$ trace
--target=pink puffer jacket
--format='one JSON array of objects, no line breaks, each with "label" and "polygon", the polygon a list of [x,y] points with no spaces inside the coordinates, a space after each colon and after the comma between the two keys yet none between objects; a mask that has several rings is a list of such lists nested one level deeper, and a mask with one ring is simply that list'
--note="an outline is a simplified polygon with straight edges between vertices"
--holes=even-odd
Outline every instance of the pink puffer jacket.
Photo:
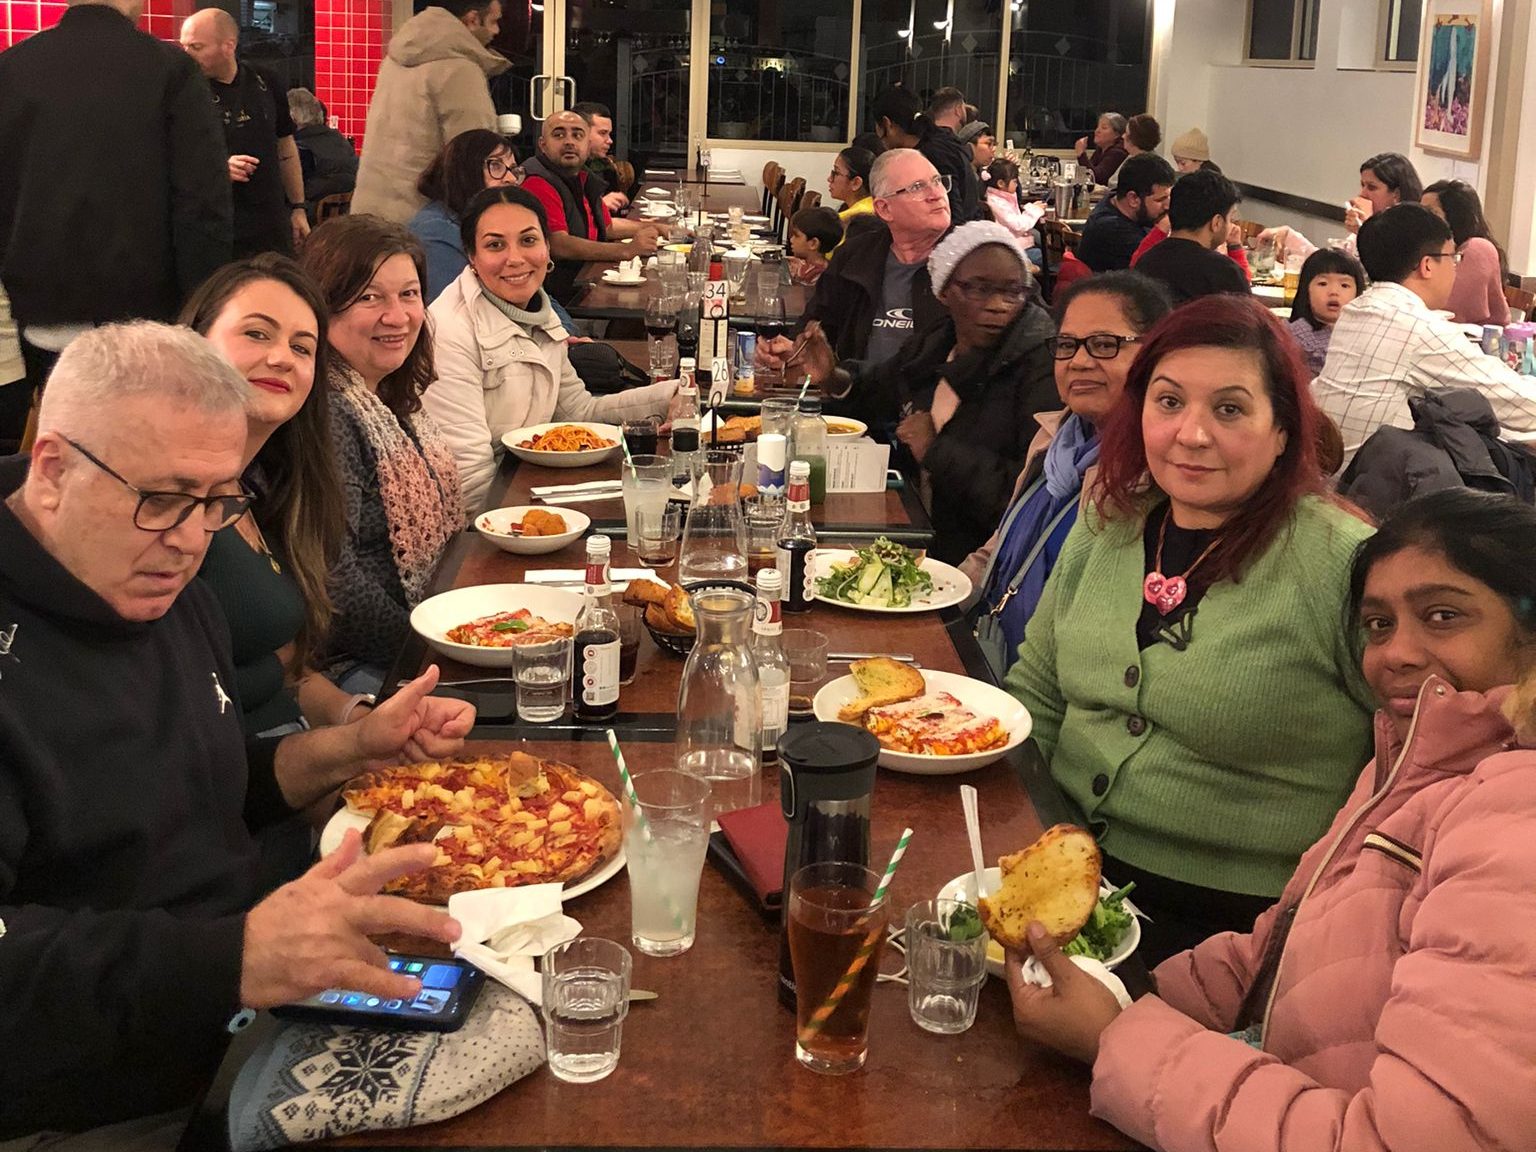
[{"label": "pink puffer jacket", "polygon": [[[1225,933],[1167,961],[1155,971],[1159,995],[1141,998],[1104,1031],[1094,1071],[1092,1111],[1133,1137],[1165,1152],[1317,1152],[1328,1149],[1446,1152],[1536,1149],[1536,750],[1520,741],[1500,709],[1508,688],[1484,695],[1456,691],[1432,677],[1421,690],[1416,718],[1405,742],[1398,743],[1385,716],[1377,716],[1377,755],[1326,836],[1306,853],[1279,901],[1247,935]],[[1262,1022],[1261,1049],[1226,1035],[1251,1021]]]}]

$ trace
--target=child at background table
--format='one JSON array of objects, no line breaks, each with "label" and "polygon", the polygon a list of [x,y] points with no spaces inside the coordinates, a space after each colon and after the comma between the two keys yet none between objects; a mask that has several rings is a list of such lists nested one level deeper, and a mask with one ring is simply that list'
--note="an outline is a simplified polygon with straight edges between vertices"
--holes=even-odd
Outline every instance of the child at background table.
[{"label": "child at background table", "polygon": [[1294,298],[1289,327],[1303,351],[1309,373],[1314,377],[1321,373],[1326,360],[1332,330],[1344,306],[1365,290],[1365,273],[1358,260],[1343,250],[1324,248],[1313,252],[1303,264],[1298,277],[1298,289]]},{"label": "child at background table", "polygon": [[830,254],[843,238],[844,228],[837,212],[827,207],[814,207],[800,210],[792,217],[790,239],[791,256],[789,262],[791,277],[794,283],[807,286],[814,285],[827,266]]}]

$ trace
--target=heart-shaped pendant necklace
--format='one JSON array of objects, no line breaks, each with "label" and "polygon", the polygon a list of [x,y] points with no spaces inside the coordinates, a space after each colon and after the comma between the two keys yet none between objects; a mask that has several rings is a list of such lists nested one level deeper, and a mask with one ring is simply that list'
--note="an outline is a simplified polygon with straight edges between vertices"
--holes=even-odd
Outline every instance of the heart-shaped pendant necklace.
[{"label": "heart-shaped pendant necklace", "polygon": [[1162,555],[1167,526],[1172,515],[1171,506],[1165,515],[1160,528],[1153,569],[1145,578],[1143,588],[1144,600],[1156,608],[1160,615],[1166,616],[1184,603],[1188,590],[1187,579],[1204,559],[1211,553],[1220,542],[1219,536],[1210,543],[1181,575],[1165,576],[1162,571]]}]

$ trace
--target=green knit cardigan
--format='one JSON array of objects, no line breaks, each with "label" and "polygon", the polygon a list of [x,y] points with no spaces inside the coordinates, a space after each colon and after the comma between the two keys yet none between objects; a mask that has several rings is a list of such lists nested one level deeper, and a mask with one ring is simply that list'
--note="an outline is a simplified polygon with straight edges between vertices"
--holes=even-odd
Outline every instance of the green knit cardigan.
[{"label": "green knit cardigan", "polygon": [[1139,651],[1136,631],[1145,572],[1142,520],[1108,523],[1092,513],[1078,518],[1063,547],[1005,684],[1034,717],[1033,733],[1057,783],[1073,800],[1107,854],[1173,880],[1244,894],[1278,897],[1303,851],[1326,830],[1371,755],[1372,701],[1343,621],[1351,556],[1371,528],[1329,502],[1308,496],[1267,550],[1249,565],[1239,581],[1222,580],[1205,592],[1194,615],[1192,641],[1182,653],[1164,642]]}]

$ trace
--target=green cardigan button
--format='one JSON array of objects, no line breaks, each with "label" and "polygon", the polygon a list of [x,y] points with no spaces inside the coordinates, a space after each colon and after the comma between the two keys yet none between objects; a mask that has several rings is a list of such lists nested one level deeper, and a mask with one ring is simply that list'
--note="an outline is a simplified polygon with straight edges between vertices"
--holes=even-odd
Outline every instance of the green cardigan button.
[{"label": "green cardigan button", "polygon": [[1139,667],[1135,665],[1131,665],[1126,668],[1124,675],[1124,683],[1127,688],[1135,688],[1139,682],[1140,672]]},{"label": "green cardigan button", "polygon": [[1133,715],[1128,718],[1126,726],[1128,731],[1131,735],[1139,737],[1146,731],[1147,725],[1146,721],[1138,715]]},{"label": "green cardigan button", "polygon": [[1094,795],[1101,797],[1107,792],[1109,785],[1109,779],[1107,775],[1103,773],[1098,773],[1092,781],[1091,786]]}]

